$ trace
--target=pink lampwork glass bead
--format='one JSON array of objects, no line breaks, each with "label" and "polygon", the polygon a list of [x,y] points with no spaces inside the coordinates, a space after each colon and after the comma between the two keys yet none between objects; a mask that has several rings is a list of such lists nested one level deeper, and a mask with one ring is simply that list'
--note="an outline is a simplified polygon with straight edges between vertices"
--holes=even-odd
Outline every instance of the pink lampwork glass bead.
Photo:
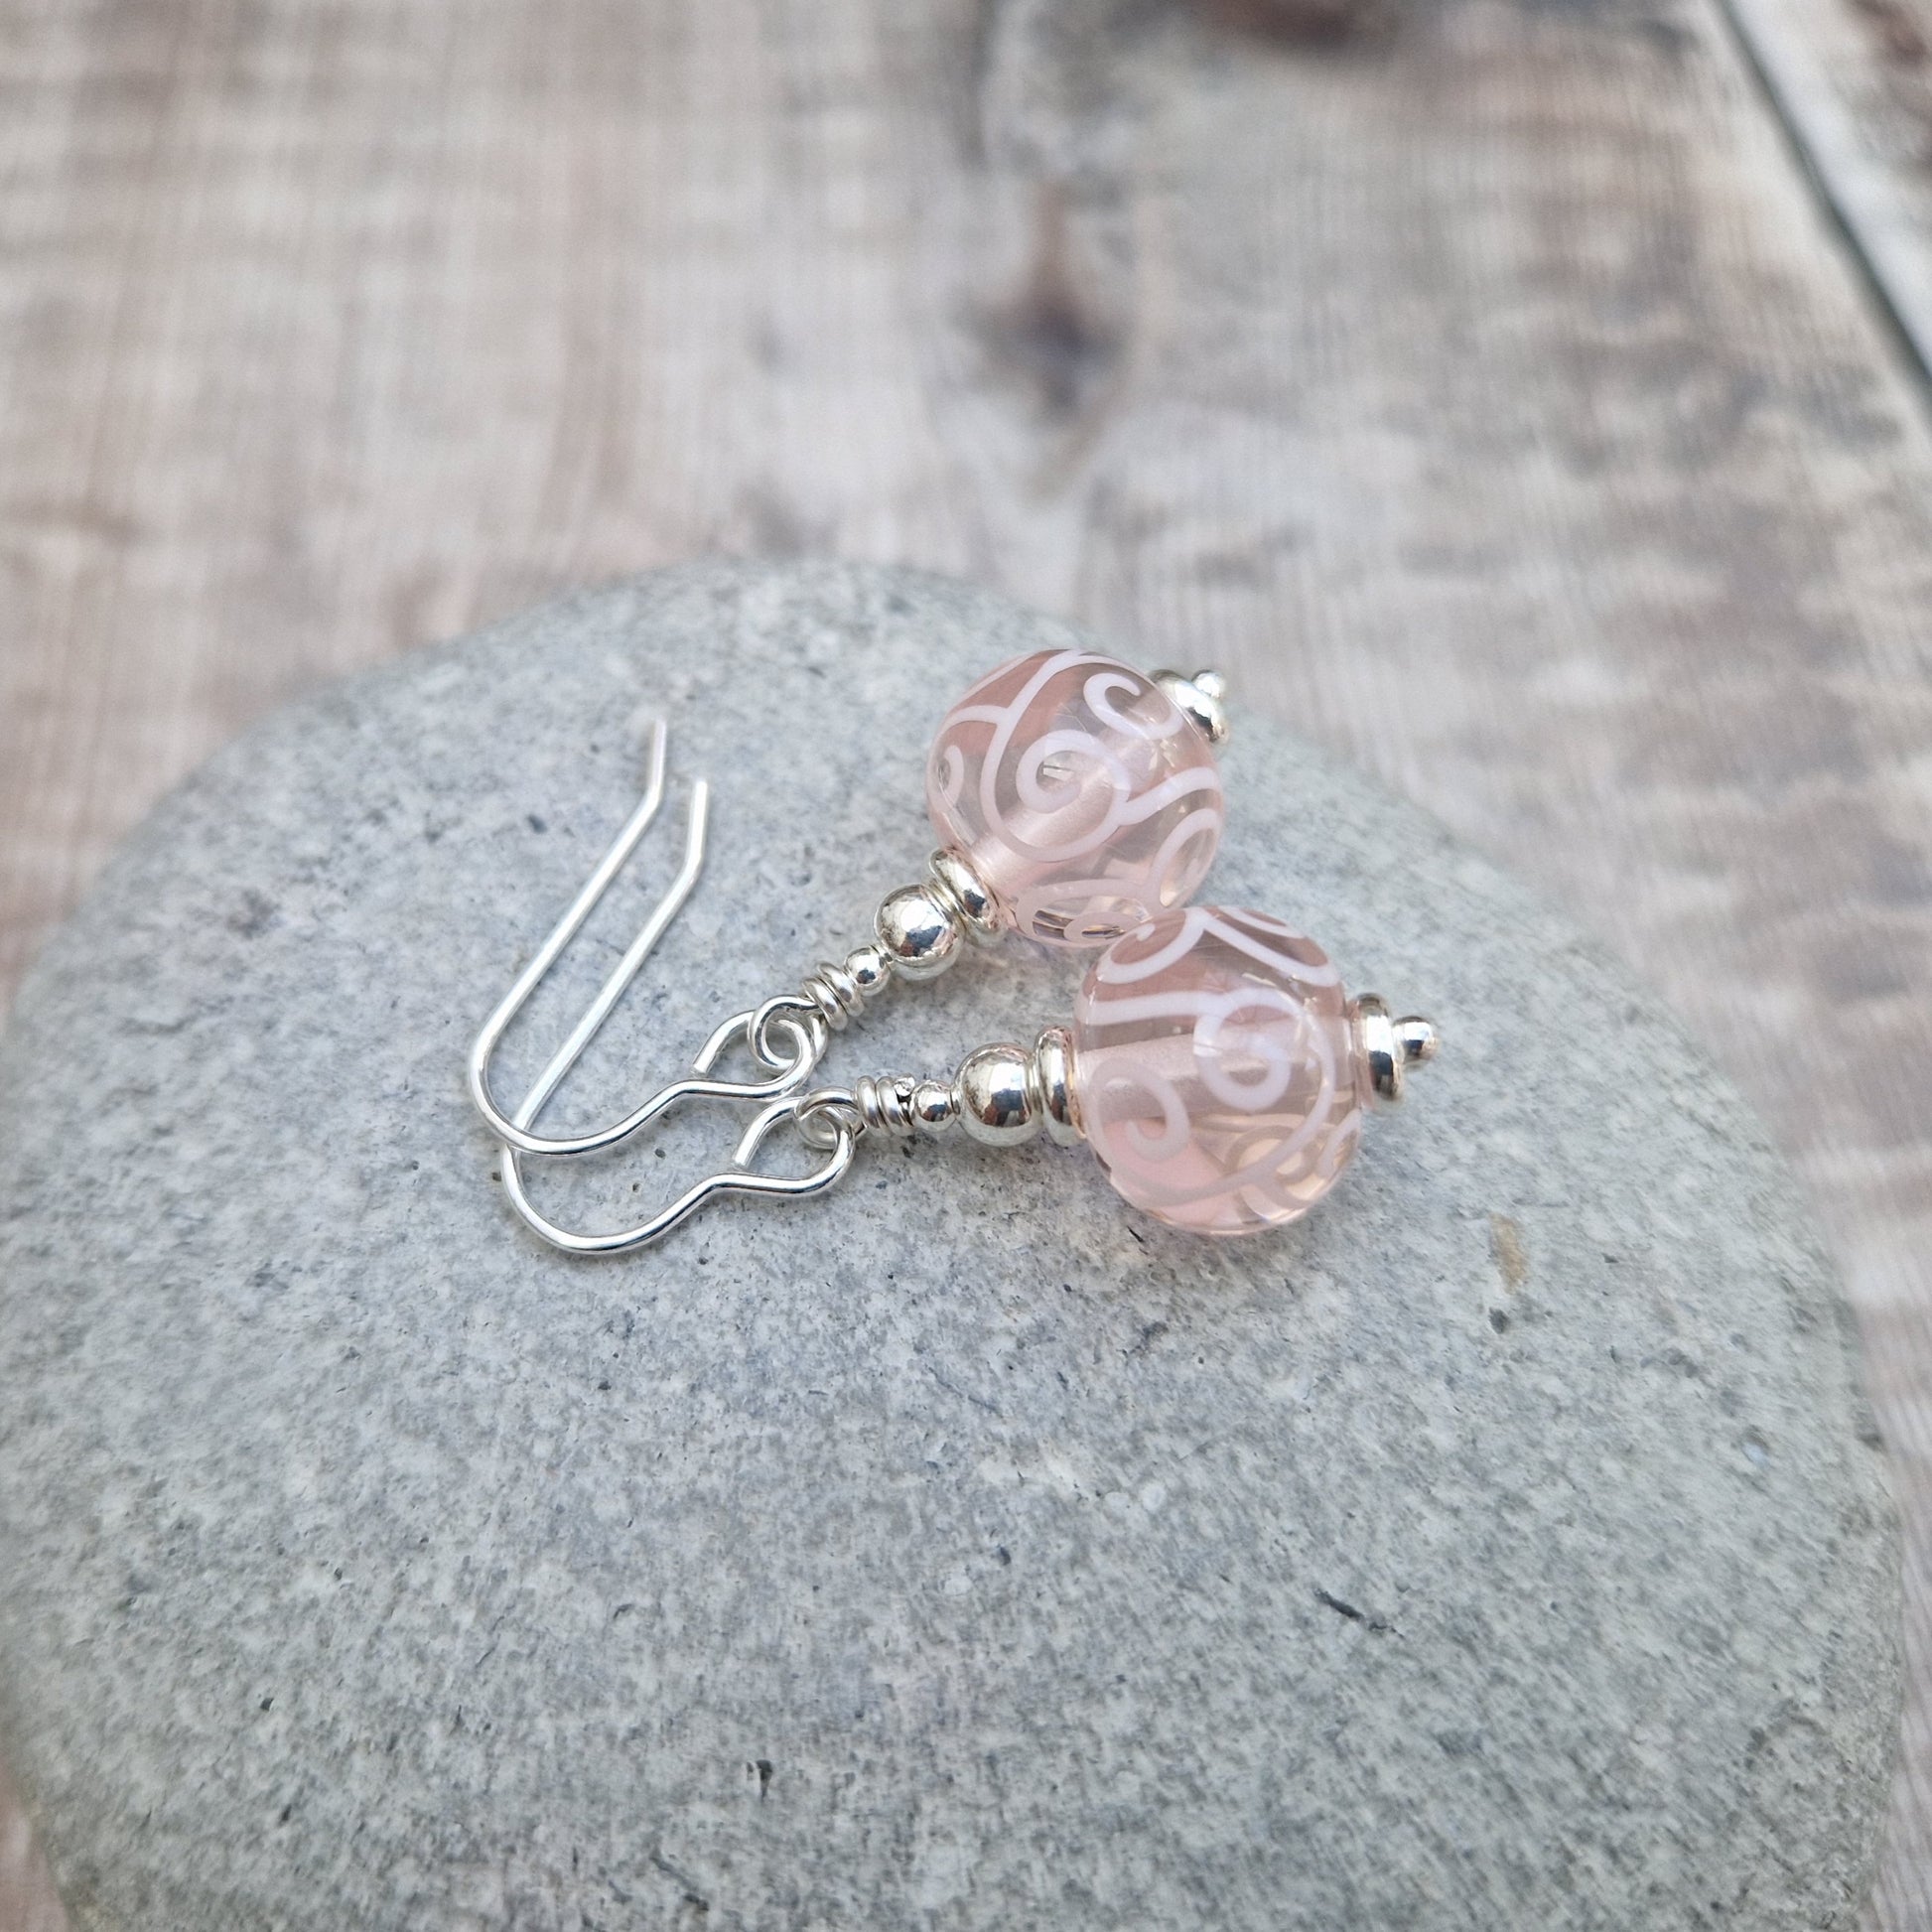
[{"label": "pink lampwork glass bead", "polygon": [[1184,906],[1163,914],[1111,944],[1089,971],[1075,1001],[1071,1080],[1085,1134],[1121,1195],[1160,1220],[1197,1233],[1235,1235],[1285,1225],[1303,1216],[1332,1187],[1357,1146],[1366,1091],[1340,976],[1317,945],[1270,916],[1247,910]]},{"label": "pink lampwork glass bead", "polygon": [[1159,685],[1126,665],[1094,653],[1068,649],[1034,653],[1003,665],[976,684],[944,718],[927,758],[928,813],[942,841],[967,857],[1007,922],[1036,939],[1077,948],[1105,943],[1190,897],[1210,866],[1223,822],[1222,785],[1209,743]]}]

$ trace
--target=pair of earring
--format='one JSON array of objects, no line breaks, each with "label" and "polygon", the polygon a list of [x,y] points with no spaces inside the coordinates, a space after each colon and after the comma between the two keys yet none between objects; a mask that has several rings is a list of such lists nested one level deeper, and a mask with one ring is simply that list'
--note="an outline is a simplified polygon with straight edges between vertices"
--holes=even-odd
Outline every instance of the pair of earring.
[{"label": "pair of earring", "polygon": [[[608,1127],[567,1138],[537,1133],[537,1120],[696,886],[704,859],[709,787],[694,785],[682,869],[575,1028],[516,1108],[505,1113],[490,1094],[489,1065],[503,1034],[597,905],[654,819],[664,794],[666,732],[653,726],[645,795],[570,907],[477,1036],[468,1061],[471,1096],[501,1144],[503,1181],[514,1211],[553,1245],[573,1253],[621,1253],[658,1238],[721,1193],[809,1196],[841,1180],[863,1136],[962,1133],[997,1148],[1046,1135],[1063,1146],[1087,1141],[1120,1194],[1171,1226],[1215,1236],[1257,1232],[1298,1220],[1332,1187],[1355,1151],[1368,1106],[1401,1099],[1407,1069],[1435,1056],[1438,1031],[1422,1017],[1394,1018],[1377,996],[1346,997],[1337,970],[1315,943],[1264,912],[1188,903],[1210,867],[1225,819],[1215,750],[1229,734],[1219,674],[1141,673],[1108,657],[1072,648],[1035,652],[994,669],[949,710],[926,756],[928,813],[941,840],[922,881],[888,894],[877,911],[874,937],[785,993],[720,1024],[683,1076]],[[970,1052],[949,1077],[865,1076],[851,1086],[808,1086],[829,1045],[892,982],[935,979],[971,947],[1017,932],[1050,947],[1097,951],[1067,1025],[1047,1027],[1031,1047],[997,1042]],[[731,1162],[636,1226],[600,1234],[564,1229],[530,1201],[521,1157],[570,1157],[613,1147],[690,1098],[756,1103]],[[815,1160],[805,1173],[774,1173],[755,1165],[768,1137],[788,1126]],[[731,1080],[716,1069],[733,1046],[749,1051],[757,1077]]]}]

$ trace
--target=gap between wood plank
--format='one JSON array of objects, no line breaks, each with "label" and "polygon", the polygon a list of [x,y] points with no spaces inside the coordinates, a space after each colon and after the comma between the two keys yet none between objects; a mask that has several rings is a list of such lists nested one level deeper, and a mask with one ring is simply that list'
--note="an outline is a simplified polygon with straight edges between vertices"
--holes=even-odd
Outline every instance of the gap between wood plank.
[{"label": "gap between wood plank", "polygon": [[1932,417],[1932,316],[1915,317],[1913,304],[1899,294],[1878,251],[1868,244],[1860,217],[1835,180],[1795,95],[1766,47],[1763,29],[1739,0],[1713,0],[1713,11],[1723,21],[1738,55],[1740,67],[1758,90],[1829,229],[1833,232],[1857,280],[1863,285],[1878,320],[1910,373],[1920,406]]}]

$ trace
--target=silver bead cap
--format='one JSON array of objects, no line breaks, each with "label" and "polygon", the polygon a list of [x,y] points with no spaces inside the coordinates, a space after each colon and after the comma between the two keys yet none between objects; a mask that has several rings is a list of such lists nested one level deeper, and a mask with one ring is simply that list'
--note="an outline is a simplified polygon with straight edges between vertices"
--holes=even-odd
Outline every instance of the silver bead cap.
[{"label": "silver bead cap", "polygon": [[930,854],[928,861],[928,882],[975,941],[984,944],[998,940],[1009,920],[991,888],[985,884],[967,856],[956,848],[944,848]]},{"label": "silver bead cap", "polygon": [[1067,1028],[1053,1027],[1040,1032],[1034,1049],[1032,1064],[1033,1082],[1045,1134],[1058,1146],[1076,1145],[1085,1138],[1074,1085],[1072,1037]]},{"label": "silver bead cap", "polygon": [[1173,670],[1162,669],[1152,673],[1152,681],[1164,690],[1187,719],[1217,748],[1227,742],[1231,727],[1225,704],[1227,682],[1222,673],[1205,667],[1188,676]]},{"label": "silver bead cap", "polygon": [[1433,1022],[1419,1015],[1392,1018],[1385,1002],[1375,994],[1364,994],[1349,1003],[1358,1053],[1376,1097],[1393,1105],[1403,1098],[1407,1069],[1433,1061],[1441,1047],[1441,1035]]}]

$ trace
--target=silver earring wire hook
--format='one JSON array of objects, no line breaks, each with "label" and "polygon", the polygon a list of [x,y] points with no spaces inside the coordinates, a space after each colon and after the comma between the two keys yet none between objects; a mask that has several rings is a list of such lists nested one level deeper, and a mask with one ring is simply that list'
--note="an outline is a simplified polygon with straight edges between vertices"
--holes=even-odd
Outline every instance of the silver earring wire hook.
[{"label": "silver earring wire hook", "polygon": [[[497,1106],[489,1089],[489,1068],[501,1039],[613,886],[661,810],[666,786],[668,732],[661,719],[651,726],[644,792],[579,893],[480,1031],[470,1050],[466,1071],[472,1099],[499,1140],[505,1193],[518,1216],[555,1247],[577,1254],[616,1253],[657,1239],[718,1194],[737,1192],[788,1195],[816,1192],[842,1178],[855,1151],[851,1135],[836,1135],[815,1173],[795,1177],[746,1172],[744,1144],[732,1170],[706,1177],[638,1227],[595,1235],[568,1230],[539,1211],[529,1198],[521,1169],[522,1153],[567,1157],[614,1146],[683,1099],[715,1098],[768,1103],[794,1091],[816,1067],[827,1039],[820,1014],[801,998],[781,997],[732,1017],[715,1030],[692,1062],[691,1074],[667,1084],[614,1125],[577,1136],[541,1136],[531,1129],[583,1055],[695,890],[704,867],[710,788],[702,778],[693,785],[681,867],[601,988],[511,1114]],[[743,1041],[758,1062],[778,1068],[770,1077],[745,1082],[710,1077],[717,1060],[735,1041]]]},{"label": "silver earring wire hook", "polygon": [[[580,1234],[551,1221],[534,1207],[522,1182],[521,1153],[568,1157],[613,1146],[683,1099],[706,1098],[767,1102],[794,1091],[815,1067],[825,1045],[825,1027],[801,999],[779,998],[734,1016],[715,1029],[693,1061],[691,1074],[662,1086],[621,1121],[579,1137],[546,1137],[531,1132],[534,1123],[591,1043],[690,897],[703,871],[708,825],[709,785],[700,779],[693,786],[681,867],[597,994],[511,1115],[495,1104],[488,1085],[490,1062],[505,1033],[605,897],[658,814],[665,790],[667,728],[655,720],[650,731],[645,791],[578,895],[477,1035],[468,1059],[468,1083],[475,1104],[499,1138],[505,1191],[518,1216],[553,1245],[576,1254],[612,1252],[653,1240],[720,1192],[799,1193],[830,1185],[841,1176],[853,1154],[851,1144],[835,1146],[818,1173],[797,1178],[731,1172],[702,1180],[640,1228],[604,1235]],[[710,1077],[718,1058],[736,1041],[743,1041],[758,1062],[779,1069],[768,1077],[747,1082]]]},{"label": "silver earring wire hook", "polygon": [[476,1036],[467,1061],[470,1095],[487,1123],[501,1138],[530,1152],[583,1152],[594,1136],[559,1142],[524,1132],[578,1060],[693,889],[703,865],[709,787],[702,780],[694,787],[683,867],[563,1045],[553,1055],[512,1119],[495,1106],[488,1083],[490,1061],[504,1034],[602,900],[655,819],[664,798],[668,732],[662,720],[653,720],[649,733],[646,785],[640,799],[580,892]]},{"label": "silver earring wire hook", "polygon": [[[716,1031],[692,1066],[694,1075],[665,1085],[617,1123],[575,1136],[544,1136],[531,1131],[533,1124],[593,1040],[690,897],[703,870],[708,824],[709,784],[701,778],[693,785],[681,868],[602,987],[513,1113],[504,1113],[489,1093],[489,1064],[506,1031],[599,904],[658,814],[664,793],[668,730],[660,719],[651,725],[646,785],[641,799],[568,908],[477,1035],[468,1058],[468,1083],[473,1102],[507,1150],[553,1156],[581,1155],[615,1145],[682,1099],[698,1097],[763,1101],[790,1090],[815,1066],[814,1040],[786,1014],[754,1010],[729,1020]],[[707,1078],[712,1065],[735,1036],[745,1037],[764,1064],[779,1066],[770,1077],[745,1082]],[[774,1026],[794,1050],[788,1064],[765,1051]]]}]

